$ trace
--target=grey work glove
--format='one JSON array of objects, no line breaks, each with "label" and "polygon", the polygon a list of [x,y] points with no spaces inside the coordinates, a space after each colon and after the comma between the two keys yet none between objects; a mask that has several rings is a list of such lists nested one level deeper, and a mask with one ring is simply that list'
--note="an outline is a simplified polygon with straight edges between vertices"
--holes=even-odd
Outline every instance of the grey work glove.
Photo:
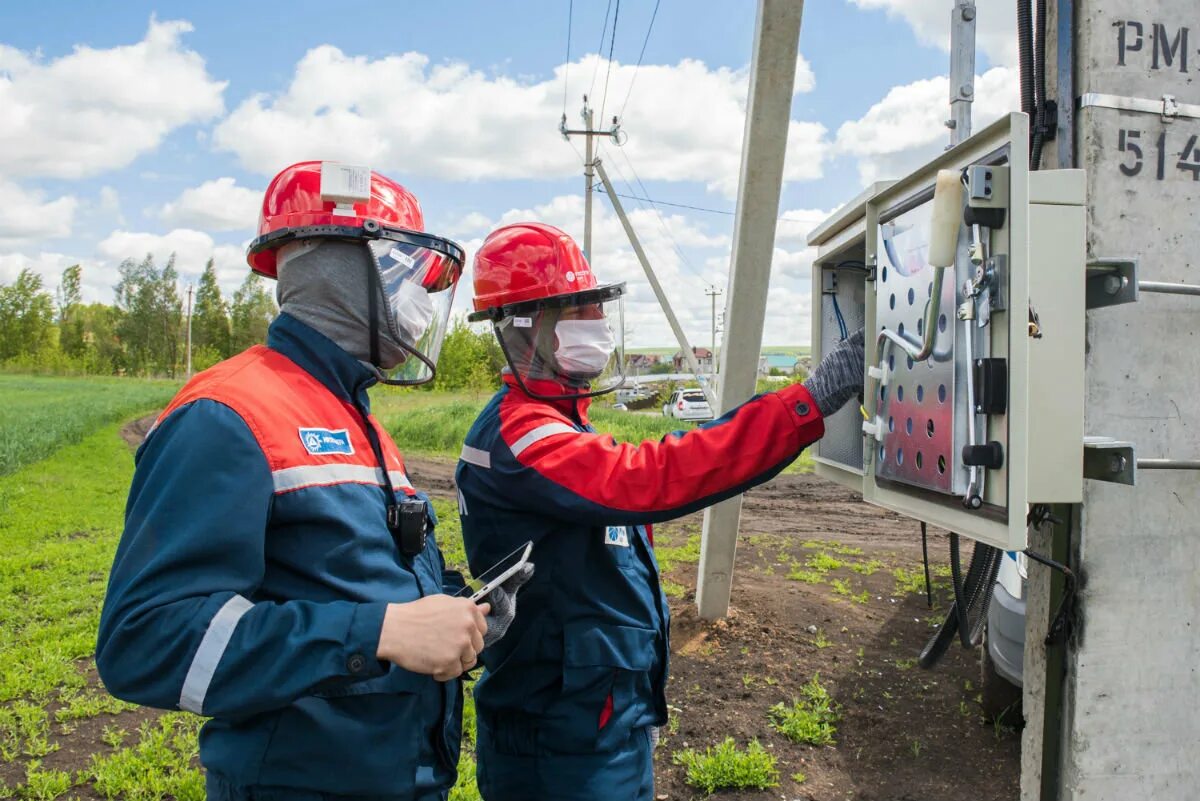
[{"label": "grey work glove", "polygon": [[865,362],[864,331],[860,329],[841,342],[821,360],[811,375],[803,384],[809,391],[823,416],[827,417],[836,412],[852,398],[859,396],[863,393]]},{"label": "grey work glove", "polygon": [[485,617],[488,627],[483,639],[485,649],[500,640],[505,634],[515,618],[518,590],[533,577],[534,571],[534,563],[526,563],[522,568],[489,594],[485,600],[491,605],[491,612]]},{"label": "grey work glove", "polygon": [[651,751],[656,750],[660,742],[661,736],[660,727],[654,726],[650,726],[648,731],[650,741]]}]

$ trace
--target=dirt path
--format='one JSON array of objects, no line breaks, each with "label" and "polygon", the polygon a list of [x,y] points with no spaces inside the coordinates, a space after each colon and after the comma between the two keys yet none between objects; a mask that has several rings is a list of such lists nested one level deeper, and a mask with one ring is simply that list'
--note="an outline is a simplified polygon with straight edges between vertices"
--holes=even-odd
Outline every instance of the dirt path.
[{"label": "dirt path", "polygon": [[[700,795],[685,783],[684,768],[671,763],[670,755],[684,747],[704,748],[732,735],[741,745],[756,737],[777,757],[780,786],[767,792],[723,793],[720,798],[853,799],[864,801],[1011,800],[1018,796],[1020,737],[1011,729],[984,723],[978,707],[978,655],[954,647],[934,672],[915,667],[915,657],[943,614],[927,608],[923,587],[898,587],[897,568],[905,579],[921,575],[921,544],[917,523],[865,504],[854,494],[812,475],[784,475],[746,494],[730,618],[713,624],[698,619],[694,611],[695,564],[680,560],[666,575],[684,589],[673,601],[672,664],[669,692],[673,721],[656,756],[659,799],[688,799]],[[767,716],[772,705],[794,699],[815,673],[842,708],[835,745],[820,748],[792,743],[771,729]],[[437,497],[454,498],[454,460],[410,458],[406,464],[414,485]],[[699,533],[703,515],[694,514],[655,529],[658,548],[684,546]],[[795,568],[804,569],[819,553],[842,563],[811,584],[786,577]],[[931,561],[945,565],[946,539],[941,533],[930,533]],[[948,594],[943,581],[937,597],[943,605]]]}]

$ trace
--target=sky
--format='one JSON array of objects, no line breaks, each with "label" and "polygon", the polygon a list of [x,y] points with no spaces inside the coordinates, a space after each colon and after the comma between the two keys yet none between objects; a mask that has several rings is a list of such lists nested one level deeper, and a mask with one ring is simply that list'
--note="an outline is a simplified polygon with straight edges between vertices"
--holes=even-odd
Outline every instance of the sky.
[{"label": "sky", "polygon": [[[323,159],[367,165],[403,184],[420,198],[428,231],[460,241],[470,258],[489,231],[502,224],[532,219],[552,223],[583,240],[582,141],[566,142],[557,131],[563,113],[574,127],[586,93],[600,121],[618,114],[626,143],[600,145],[600,155],[622,200],[691,343],[708,344],[712,304],[704,289],[726,287],[757,3],[748,0],[566,0],[316,3],[309,0],[199,3],[47,0],[0,6],[0,284],[31,267],[54,289],[67,265],[83,264],[85,300],[111,302],[121,260],[174,255],[183,283],[193,283],[212,257],[224,292],[231,293],[246,276],[245,248],[255,233],[262,192],[272,175],[296,160]],[[950,0],[812,0],[805,4],[764,339],[767,346],[808,343],[811,304],[809,231],[871,181],[901,177],[947,145]],[[671,346],[674,340],[607,197],[597,194],[594,205],[592,266],[602,282],[625,281],[627,347]],[[979,0],[975,128],[1018,107],[1013,3]],[[468,307],[471,274],[468,266],[454,308]]]}]

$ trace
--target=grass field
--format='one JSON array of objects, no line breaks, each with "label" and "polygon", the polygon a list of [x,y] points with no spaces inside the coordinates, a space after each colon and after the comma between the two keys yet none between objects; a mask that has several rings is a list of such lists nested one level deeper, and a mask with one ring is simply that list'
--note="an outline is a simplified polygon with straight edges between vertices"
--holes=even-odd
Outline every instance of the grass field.
[{"label": "grass field", "polygon": [[97,426],[118,420],[138,411],[160,408],[174,395],[180,384],[172,381],[151,381],[116,378],[69,378],[0,374],[0,476],[10,473],[20,466],[44,457],[63,445],[79,441]]},{"label": "grass field", "polygon": [[[114,699],[100,686],[93,660],[96,631],[109,568],[122,528],[124,502],[133,469],[132,455],[119,434],[121,423],[165,406],[178,384],[128,379],[50,378],[0,375],[0,576],[0,596],[9,602],[0,607],[0,799],[88,798],[197,801],[204,798],[203,777],[197,762],[197,733],[204,720],[186,713],[156,713]],[[407,452],[456,456],[465,433],[489,395],[450,395],[382,390],[374,396],[375,410]],[[657,440],[680,425],[661,417],[620,412],[597,405],[592,416],[596,427],[624,441]],[[457,509],[451,501],[437,500],[438,538],[450,564],[465,566]],[[468,700],[460,783],[451,794],[451,801],[478,801],[473,758],[474,711]],[[660,557],[670,564],[673,550],[665,547]],[[691,541],[675,550],[695,550]]]},{"label": "grass field", "polygon": [[[372,411],[384,425],[405,453],[457,457],[469,428],[491,395],[460,393],[456,394],[402,391],[383,388],[372,393]],[[598,431],[611,434],[618,442],[639,443],[646,440],[658,440],[676,430],[690,430],[695,426],[655,414],[642,414],[619,411],[598,403],[589,410],[590,421]],[[784,472],[810,473],[814,467],[811,458],[806,451]]]}]

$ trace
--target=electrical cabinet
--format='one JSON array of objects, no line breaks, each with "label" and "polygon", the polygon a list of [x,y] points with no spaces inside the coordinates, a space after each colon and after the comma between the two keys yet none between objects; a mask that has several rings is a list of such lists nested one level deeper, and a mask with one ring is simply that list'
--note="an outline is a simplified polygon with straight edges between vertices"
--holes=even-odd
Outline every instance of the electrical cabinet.
[{"label": "electrical cabinet", "polygon": [[847,334],[865,328],[867,372],[863,403],[849,405],[826,420],[826,434],[813,453],[819,474],[859,491],[869,502],[1001,548],[1015,550],[1025,547],[1027,510],[1033,503],[1076,503],[1082,499],[1084,327],[1086,267],[1084,181],[1080,170],[1029,172],[1027,116],[1012,113],[899,181],[874,184],[810,234],[809,244],[818,248],[813,270],[814,313],[812,343],[814,364]]}]

